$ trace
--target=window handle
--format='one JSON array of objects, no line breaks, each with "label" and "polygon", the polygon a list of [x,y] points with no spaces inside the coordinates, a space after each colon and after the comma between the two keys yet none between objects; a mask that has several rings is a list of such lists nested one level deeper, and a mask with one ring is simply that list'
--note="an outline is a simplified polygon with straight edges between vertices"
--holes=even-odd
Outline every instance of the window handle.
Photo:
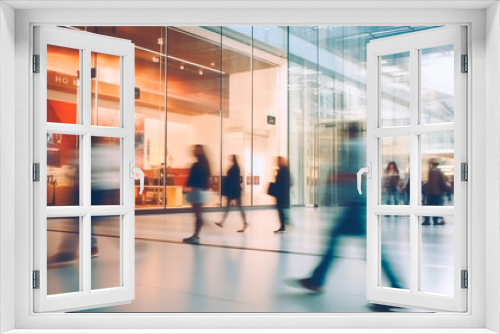
[{"label": "window handle", "polygon": [[360,169],[357,173],[357,189],[360,195],[361,193],[362,195],[361,186],[361,182],[362,174],[367,173],[367,177],[370,178],[371,178],[371,162],[368,162],[368,166]]},{"label": "window handle", "polygon": [[140,189],[139,194],[141,194],[143,193],[144,185],[144,173],[140,168],[134,167],[134,161],[131,161],[129,164],[129,177],[132,179],[134,179],[134,175],[135,173],[139,174],[140,182]]}]

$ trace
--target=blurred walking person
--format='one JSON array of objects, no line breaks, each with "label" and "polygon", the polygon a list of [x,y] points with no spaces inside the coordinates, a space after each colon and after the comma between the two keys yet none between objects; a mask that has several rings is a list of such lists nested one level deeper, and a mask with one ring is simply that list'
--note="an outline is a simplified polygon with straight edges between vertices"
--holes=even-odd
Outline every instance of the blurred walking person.
[{"label": "blurred walking person", "polygon": [[198,144],[194,146],[193,153],[197,161],[192,166],[187,180],[186,185],[188,191],[187,196],[187,200],[191,203],[195,217],[195,229],[194,233],[191,237],[183,239],[183,243],[195,244],[199,244],[199,236],[203,223],[202,211],[203,209],[203,204],[207,202],[209,198],[209,194],[208,190],[210,186],[210,168],[209,163],[202,145]]},{"label": "blurred walking person", "polygon": [[[323,290],[327,275],[335,259],[337,250],[337,245],[341,237],[346,236],[354,236],[366,238],[366,187],[365,185],[361,196],[357,191],[357,173],[359,169],[365,166],[364,159],[365,142],[359,133],[359,124],[353,123],[348,126],[348,142],[344,151],[345,155],[341,157],[340,163],[336,174],[332,172],[329,178],[329,182],[332,182],[338,191],[339,205],[344,207],[341,215],[337,222],[333,224],[330,230],[328,243],[320,261],[309,277],[301,279],[289,279],[285,281],[288,285],[304,288],[313,292],[320,292]],[[383,270],[393,288],[401,288],[396,276],[393,272],[389,264],[382,251],[381,265]]]},{"label": "blurred walking person", "polygon": [[286,158],[282,156],[278,156],[277,159],[278,170],[274,184],[273,196],[276,198],[277,209],[280,223],[279,229],[274,231],[276,233],[281,233],[286,231],[286,226],[288,223],[288,218],[286,210],[290,207],[290,186],[291,188],[290,171],[287,162]]},{"label": "blurred walking person", "polygon": [[232,155],[229,157],[232,164],[228,170],[226,176],[223,180],[222,185],[222,195],[226,197],[226,205],[223,217],[221,221],[214,223],[222,228],[224,226],[224,222],[228,215],[229,210],[231,202],[235,202],[239,209],[243,220],[243,228],[236,232],[243,232],[248,228],[248,224],[245,213],[241,204],[241,191],[242,191],[240,179],[241,179],[240,167],[239,166],[236,155]]},{"label": "blurred walking person", "polygon": [[385,171],[384,180],[384,188],[386,192],[386,205],[399,205],[400,181],[401,183],[400,173],[395,161],[389,162]]},{"label": "blurred walking person", "polygon": [[[428,180],[426,184],[424,189],[425,195],[425,201],[424,205],[431,206],[443,206],[444,202],[444,193],[452,191],[452,187],[448,184],[442,171],[438,167],[439,163],[437,159],[433,158],[429,160],[429,169]],[[443,217],[432,217],[433,223],[435,225],[444,225],[445,223]],[[430,225],[430,217],[425,215],[424,221],[421,225]]]}]

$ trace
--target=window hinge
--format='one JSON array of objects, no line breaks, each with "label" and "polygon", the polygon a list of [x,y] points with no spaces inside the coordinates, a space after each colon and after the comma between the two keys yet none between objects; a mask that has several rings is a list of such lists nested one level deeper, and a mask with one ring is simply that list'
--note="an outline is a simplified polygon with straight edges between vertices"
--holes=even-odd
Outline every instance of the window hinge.
[{"label": "window hinge", "polygon": [[461,288],[463,289],[467,289],[468,287],[468,271],[466,270],[461,270]]},{"label": "window hinge", "polygon": [[33,273],[33,289],[40,289],[40,271],[38,270],[34,270]]},{"label": "window hinge", "polygon": [[463,54],[462,56],[461,54],[461,73],[468,73],[468,56]]},{"label": "window hinge", "polygon": [[468,181],[468,164],[466,163],[461,163],[461,181]]},{"label": "window hinge", "polygon": [[36,54],[34,54],[33,57],[33,73],[40,73],[40,55]]},{"label": "window hinge", "polygon": [[32,173],[33,173],[32,178],[33,181],[38,182],[40,181],[40,163],[34,163]]}]

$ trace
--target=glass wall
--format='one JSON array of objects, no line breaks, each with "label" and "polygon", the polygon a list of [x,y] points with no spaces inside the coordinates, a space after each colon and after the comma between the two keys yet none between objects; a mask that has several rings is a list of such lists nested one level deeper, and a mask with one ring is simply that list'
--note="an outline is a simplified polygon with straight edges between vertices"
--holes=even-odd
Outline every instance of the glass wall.
[{"label": "glass wall", "polygon": [[[136,46],[135,76],[136,90],[135,102],[136,164],[145,172],[145,191],[139,196],[137,181],[135,200],[137,209],[163,209],[188,207],[183,194],[190,167],[194,163],[193,146],[197,144],[203,145],[210,163],[211,175],[211,200],[206,206],[217,207],[225,204],[221,192],[222,180],[229,167],[229,160],[234,154],[240,166],[243,205],[274,205],[274,198],[267,194],[268,183],[274,180],[276,157],[280,155],[287,157],[288,141],[288,117],[286,80],[287,76],[287,27],[267,26],[255,27],[249,26],[205,27],[75,27],[71,28],[109,36],[131,40]],[[116,59],[96,54],[93,59],[95,69],[92,74],[95,97],[93,107],[93,122],[109,126],[119,122],[119,116],[116,112],[120,97],[107,98],[106,93],[111,94],[119,76],[108,73],[97,73],[98,62],[104,62],[112,67]]]},{"label": "glass wall", "polygon": [[[289,27],[289,115],[290,119],[289,142],[291,173],[299,177],[292,188],[292,205],[321,205],[334,206],[339,204],[338,189],[334,182],[327,182],[337,178],[339,170],[349,163],[349,136],[348,129],[354,125],[360,130],[359,136],[365,138],[366,120],[366,49],[370,40],[428,29],[433,27],[385,26],[376,27],[348,26],[349,27]],[[394,92],[388,92],[383,105],[399,115],[397,123],[386,126],[395,126],[403,124],[406,120],[404,112],[408,99],[399,94],[396,100]],[[409,168],[403,151],[391,152],[391,158],[401,162],[401,176],[404,181],[409,177]],[[404,66],[403,57],[395,59],[384,59],[387,67]],[[391,90],[390,81],[386,89]],[[365,160],[364,156],[358,158]]]},{"label": "glass wall", "polygon": [[[136,163],[146,174],[146,188],[141,196],[136,190],[136,206],[140,209],[163,209],[188,207],[182,192],[193,160],[192,147],[196,144],[204,144],[211,167],[211,199],[208,206],[217,207],[225,204],[221,195],[222,180],[229,166],[229,156],[236,156],[241,170],[242,201],[245,206],[272,205],[275,199],[266,194],[269,182],[274,180],[277,156],[288,156],[293,182],[291,193],[292,205],[338,205],[337,190],[328,180],[335,176],[349,145],[347,128],[355,122],[364,134],[366,114],[366,47],[369,40],[432,28],[401,26],[397,27],[233,26],[211,26],[207,27],[80,27],[72,28],[130,40],[136,45]],[[110,73],[98,72],[100,62],[111,68],[116,59],[96,54],[94,58],[93,87],[95,92],[93,122],[110,125],[119,121],[116,111],[117,97],[113,95],[116,78]],[[67,69],[57,67],[57,57],[79,57],[55,49],[50,51],[54,60],[53,77],[53,99],[48,102],[50,108],[59,110],[48,115],[66,121],[67,116],[78,117],[78,113],[70,99],[75,83]],[[396,126],[405,122],[403,92],[394,100],[393,84],[386,82],[387,96],[383,103],[389,112],[400,114]],[[428,102],[425,118],[440,121],[439,108]],[[383,60],[385,67],[404,66],[403,57]],[[447,56],[450,51],[445,48],[424,55],[439,53]],[[60,182],[51,180],[52,188],[63,187],[62,178]],[[403,178],[408,178],[406,167],[402,166]]]}]

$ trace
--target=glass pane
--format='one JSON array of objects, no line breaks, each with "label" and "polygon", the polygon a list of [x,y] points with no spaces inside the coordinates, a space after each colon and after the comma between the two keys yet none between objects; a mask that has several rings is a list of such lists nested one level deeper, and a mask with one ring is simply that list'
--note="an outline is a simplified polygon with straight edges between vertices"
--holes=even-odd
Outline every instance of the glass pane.
[{"label": "glass pane", "polygon": [[[427,292],[453,295],[454,283],[454,216],[447,216],[445,217],[420,217],[421,227],[421,240],[420,253],[421,257],[420,280],[420,291]],[[443,226],[426,226],[431,224],[436,225],[445,225]]]},{"label": "glass pane", "polygon": [[421,50],[421,89],[421,123],[426,124],[431,123],[454,122],[454,50],[453,45],[448,45]]},{"label": "glass pane", "polygon": [[[222,55],[223,59],[222,68],[223,73],[222,94],[222,168],[224,181],[222,185],[227,191],[221,189],[221,193],[229,196],[222,198],[222,205],[229,205],[227,201],[229,197],[236,197],[241,187],[241,203],[246,206],[251,205],[252,195],[252,186],[245,182],[247,177],[252,177],[251,155],[252,145],[250,135],[252,131],[252,59],[251,40],[245,39],[238,51],[230,47],[232,40],[225,36],[230,34],[233,30],[222,26],[223,35],[222,40]],[[252,26],[244,27],[231,27],[248,36],[252,36]],[[232,168],[231,176],[239,167],[239,180],[235,182],[236,178],[229,177],[229,183],[227,177],[230,168]],[[238,163],[233,168],[233,155]]]},{"label": "glass pane", "polygon": [[47,206],[75,206],[80,205],[79,168],[79,136],[62,134],[48,133],[47,136]]},{"label": "glass pane", "polygon": [[117,287],[121,287],[121,263],[120,258],[121,250],[121,235],[120,231],[121,221],[121,216],[114,216],[98,217],[96,216],[91,218],[92,237],[91,238],[91,255],[92,259],[91,268],[91,289],[99,289]]},{"label": "glass pane", "polygon": [[48,45],[47,48],[47,122],[74,124],[80,123],[79,86],[80,54],[80,50],[67,48],[58,46]]},{"label": "glass pane", "polygon": [[454,133],[445,133],[443,134],[420,135],[421,144],[422,164],[422,205],[441,206],[454,206],[453,194],[454,182]]},{"label": "glass pane", "polygon": [[[253,152],[253,178],[246,178],[245,182],[252,185],[253,191],[253,205],[269,205],[276,204],[276,198],[269,196],[267,192],[269,183],[275,181],[277,156],[283,156],[282,162],[288,167],[287,151],[280,148],[279,144],[287,141],[286,131],[278,131],[287,128],[288,111],[286,105],[287,93],[285,88],[287,84],[286,77],[286,59],[287,41],[284,37],[285,27],[253,26],[254,44],[253,42],[252,75],[253,86],[252,91],[252,97],[253,137],[252,142]],[[256,40],[261,40],[276,48],[278,57],[269,59],[261,56],[263,49],[269,49],[263,46]],[[287,209],[284,213],[285,221],[287,221]],[[285,197],[284,202],[290,202]]]},{"label": "glass pane", "polygon": [[223,73],[221,62],[222,50],[220,42],[221,26],[214,28],[219,37],[215,37],[216,43],[184,31],[193,27],[167,27],[167,49],[168,53],[167,64],[167,141],[168,163],[171,167],[170,173],[173,187],[168,190],[167,197],[171,197],[172,206],[189,205],[180,195],[188,177],[191,167],[196,160],[193,154],[193,147],[198,144],[204,146],[204,151],[209,163],[211,176],[208,182],[212,191],[209,200],[204,206],[220,206],[220,199],[221,151],[221,119],[222,99],[228,99],[221,95]]},{"label": "glass pane", "polygon": [[382,163],[381,170],[381,200],[380,204],[385,205],[409,205],[410,175],[410,136],[400,136],[398,137],[387,137],[381,138],[381,159]]},{"label": "glass pane", "polygon": [[409,107],[410,93],[410,79],[409,75],[410,57],[410,52],[393,54],[380,57],[380,84],[381,106],[380,127],[404,126],[410,124],[410,111]]},{"label": "glass pane", "polygon": [[47,218],[47,294],[50,295],[63,293],[76,292],[80,291],[79,268],[79,244],[80,218],[75,217],[71,218]]},{"label": "glass pane", "polygon": [[120,138],[98,137],[92,137],[91,142],[91,205],[120,205],[120,184],[121,176],[120,171],[121,159]]},{"label": "glass pane", "polygon": [[410,289],[410,221],[409,216],[380,216],[380,223],[381,259],[380,258],[381,272],[380,281],[379,286],[388,287],[403,289]]},{"label": "glass pane", "polygon": [[111,127],[120,127],[120,121],[121,81],[121,72],[120,63],[121,57],[101,53],[91,52],[91,69],[92,91],[91,118],[91,125]]},{"label": "glass pane", "polygon": [[[165,204],[169,206],[182,206],[182,188],[173,184],[174,180],[172,173],[172,159],[171,152],[166,151],[165,145],[166,113],[166,56],[165,52],[166,46],[165,40],[166,27],[134,27],[133,31],[124,29],[120,32],[128,39],[132,39],[135,44],[145,47],[135,49],[135,84],[139,91],[135,98],[135,166],[141,168],[145,174],[145,185],[143,193],[139,195],[139,175],[135,173],[135,200],[136,208],[163,208]],[[120,31],[123,27],[115,27]],[[167,189],[165,199],[165,186]]]}]

